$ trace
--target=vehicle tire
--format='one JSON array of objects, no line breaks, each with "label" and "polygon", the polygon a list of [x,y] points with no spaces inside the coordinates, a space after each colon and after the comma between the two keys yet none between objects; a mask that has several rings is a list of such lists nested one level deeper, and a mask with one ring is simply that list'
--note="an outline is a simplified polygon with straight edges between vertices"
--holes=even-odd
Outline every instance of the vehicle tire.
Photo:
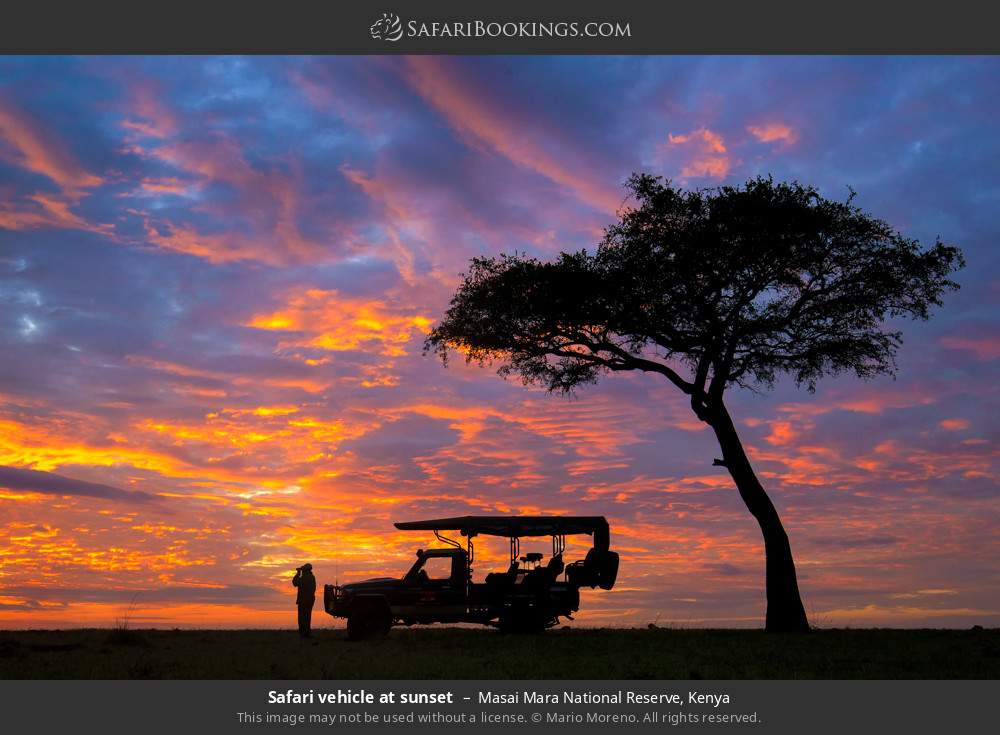
[{"label": "vehicle tire", "polygon": [[524,622],[524,627],[523,632],[528,633],[542,633],[548,628],[545,618],[539,614],[528,617]]},{"label": "vehicle tire", "polygon": [[513,611],[502,614],[499,619],[499,628],[501,632],[506,633],[524,634],[525,633],[541,633],[547,628],[544,618],[533,610],[524,610],[522,611]]},{"label": "vehicle tire", "polygon": [[498,622],[498,628],[501,633],[507,634],[516,632],[514,628],[514,617],[506,612],[500,615]]},{"label": "vehicle tire", "polygon": [[364,640],[387,635],[392,625],[392,619],[390,611],[384,601],[362,601],[354,605],[350,610],[347,621],[347,632],[349,640]]}]

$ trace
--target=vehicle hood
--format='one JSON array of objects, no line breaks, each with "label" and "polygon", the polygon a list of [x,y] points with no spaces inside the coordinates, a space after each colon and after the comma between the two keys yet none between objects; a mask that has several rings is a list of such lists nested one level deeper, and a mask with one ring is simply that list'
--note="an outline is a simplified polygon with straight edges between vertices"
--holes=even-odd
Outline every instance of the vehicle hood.
[{"label": "vehicle hood", "polygon": [[376,578],[363,581],[345,584],[341,586],[342,591],[349,593],[360,592],[370,589],[376,588],[383,589],[403,586],[402,580],[394,578]]}]

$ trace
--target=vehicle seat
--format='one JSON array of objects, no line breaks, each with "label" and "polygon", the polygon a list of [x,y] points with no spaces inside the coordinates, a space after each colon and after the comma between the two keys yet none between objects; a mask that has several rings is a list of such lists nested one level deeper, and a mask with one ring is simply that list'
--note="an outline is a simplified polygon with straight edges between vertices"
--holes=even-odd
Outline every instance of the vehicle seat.
[{"label": "vehicle seat", "polygon": [[597,563],[600,553],[596,548],[590,548],[587,553],[585,559],[576,561],[571,564],[567,570],[567,580],[571,583],[580,586],[588,586],[592,588],[597,586]]},{"label": "vehicle seat", "polygon": [[525,578],[525,583],[531,585],[542,587],[554,584],[558,578],[559,574],[563,571],[564,565],[560,553],[550,559],[546,565],[538,567],[528,572]]},{"label": "vehicle seat", "polygon": [[496,572],[488,573],[485,578],[485,583],[490,586],[507,586],[515,583],[519,569],[518,561],[513,561],[506,572]]},{"label": "vehicle seat", "polygon": [[580,586],[588,586],[592,588],[599,586],[603,589],[609,590],[613,588],[616,580],[619,564],[619,554],[610,550],[604,551],[593,548],[588,551],[584,560],[572,563],[567,570],[567,579],[570,583]]}]

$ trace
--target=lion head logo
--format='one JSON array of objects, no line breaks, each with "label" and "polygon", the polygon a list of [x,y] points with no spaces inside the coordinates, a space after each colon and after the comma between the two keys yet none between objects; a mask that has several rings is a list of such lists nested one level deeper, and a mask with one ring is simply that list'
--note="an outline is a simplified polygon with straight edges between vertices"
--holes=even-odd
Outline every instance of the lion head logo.
[{"label": "lion head logo", "polygon": [[399,40],[403,34],[403,29],[399,16],[391,13],[383,13],[382,17],[370,27],[371,37],[376,40],[393,41]]}]

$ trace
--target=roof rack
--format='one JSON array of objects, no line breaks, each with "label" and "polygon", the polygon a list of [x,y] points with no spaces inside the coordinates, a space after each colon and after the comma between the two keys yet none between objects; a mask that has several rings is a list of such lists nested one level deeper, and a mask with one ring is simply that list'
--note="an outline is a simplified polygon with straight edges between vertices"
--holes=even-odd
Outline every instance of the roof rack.
[{"label": "roof rack", "polygon": [[438,533],[442,531],[457,531],[464,536],[488,535],[515,538],[535,536],[560,536],[581,534],[594,535],[595,546],[607,548],[609,541],[609,524],[604,516],[463,516],[458,517],[394,523],[396,529],[409,531],[423,530]]}]

